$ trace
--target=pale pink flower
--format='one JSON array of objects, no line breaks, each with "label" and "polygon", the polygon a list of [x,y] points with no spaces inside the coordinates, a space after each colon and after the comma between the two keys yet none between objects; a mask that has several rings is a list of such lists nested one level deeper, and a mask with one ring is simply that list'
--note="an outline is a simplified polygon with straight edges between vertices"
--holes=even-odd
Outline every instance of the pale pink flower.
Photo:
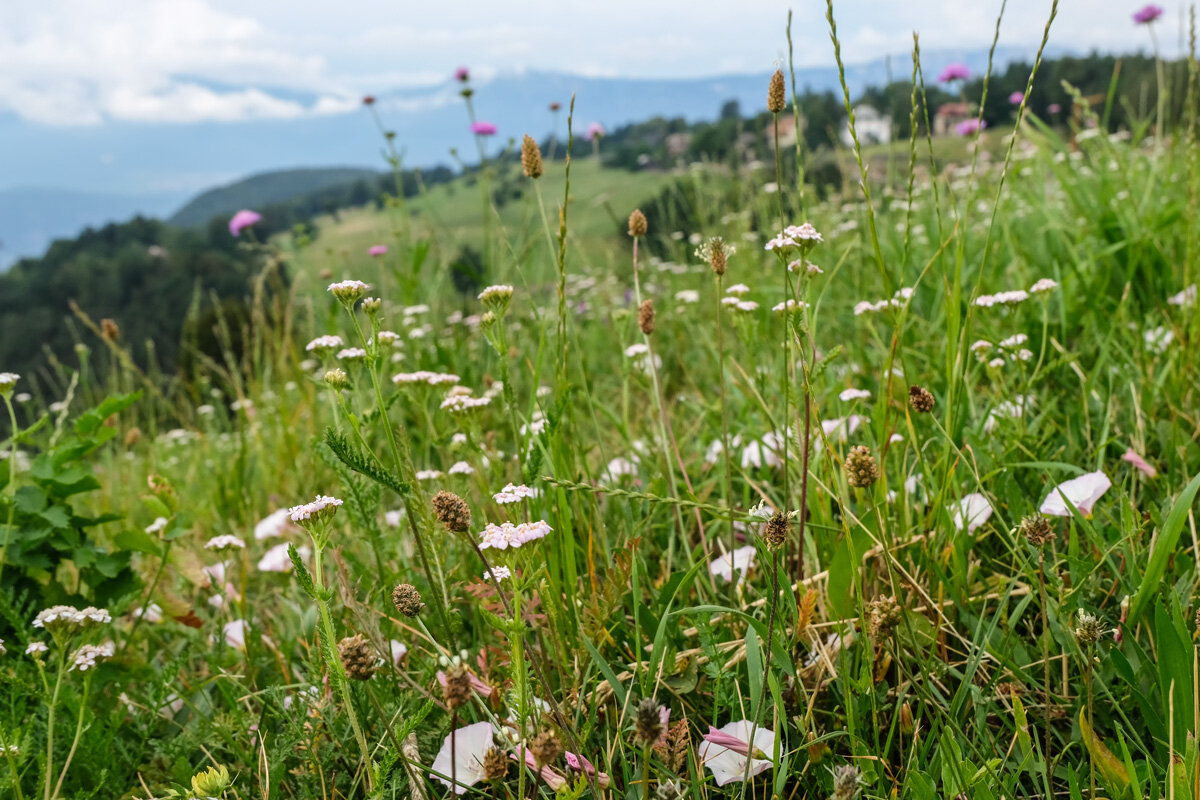
[{"label": "pale pink flower", "polygon": [[246,634],[250,627],[248,623],[243,619],[237,619],[223,625],[223,633],[224,639],[227,645],[240,649],[244,649],[246,644]]},{"label": "pale pink flower", "polygon": [[961,531],[965,528],[971,534],[989,520],[995,510],[985,495],[978,493],[972,493],[963,497],[959,503],[951,506],[947,509],[957,529]]},{"label": "pale pink flower", "polygon": [[471,132],[479,136],[491,136],[496,134],[498,129],[496,125],[490,122],[484,121],[476,121],[470,125]]},{"label": "pale pink flower", "polygon": [[1163,13],[1163,8],[1156,4],[1151,3],[1146,5],[1137,11],[1132,16],[1133,20],[1136,24],[1145,25],[1152,23],[1161,17]]},{"label": "pale pink flower", "polygon": [[1053,488],[1041,505],[1040,512],[1046,516],[1068,517],[1072,515],[1067,502],[1086,517],[1091,517],[1095,503],[1111,488],[1111,480],[1102,472],[1098,471],[1085,474],[1064,482]]},{"label": "pale pink flower", "polygon": [[961,121],[956,127],[956,132],[961,136],[965,137],[977,135],[986,127],[986,122],[977,118],[971,118]]},{"label": "pale pink flower", "polygon": [[240,210],[233,215],[228,224],[229,230],[234,237],[238,237],[243,229],[254,225],[260,222],[262,218],[260,214],[250,210]]},{"label": "pale pink flower", "polygon": [[1010,104],[1015,105],[1020,105],[1024,101],[1025,97],[1024,92],[1019,91],[1015,91],[1010,94],[1009,99]]},{"label": "pale pink flower", "polygon": [[376,257],[380,257],[384,255],[389,251],[386,245],[373,245],[368,248],[367,252],[369,256]]},{"label": "pale pink flower", "polygon": [[598,122],[592,122],[588,127],[585,135],[586,141],[592,141],[597,138],[601,138],[606,135],[606,131],[602,124]]},{"label": "pale pink flower", "polygon": [[956,80],[964,80],[969,79],[971,74],[968,66],[961,63],[951,63],[945,67],[939,75],[938,80],[942,83],[947,83]]},{"label": "pale pink flower", "polygon": [[1123,454],[1122,459],[1131,464],[1145,476],[1152,479],[1157,476],[1157,470],[1151,465],[1139,454],[1130,448]]},{"label": "pale pink flower", "polygon": [[[720,729],[710,728],[698,753],[704,765],[711,771],[718,786],[723,786],[733,782],[746,780],[747,775],[755,776],[774,767],[771,756],[774,750],[775,736],[772,730],[760,726],[756,727],[748,719],[729,723]],[[751,731],[753,731],[753,740],[751,745]]]},{"label": "pale pink flower", "polygon": [[282,508],[273,512],[256,524],[254,531],[254,538],[259,541],[272,538],[276,538],[296,529],[290,519],[290,509]]},{"label": "pale pink flower", "polygon": [[[454,779],[453,790],[455,794],[465,794],[469,787],[484,779],[483,761],[487,753],[494,745],[493,740],[494,736],[491,722],[480,722],[459,728],[446,737],[431,767],[437,779],[448,787],[452,786],[450,778]],[[453,761],[451,754],[453,749]]]}]

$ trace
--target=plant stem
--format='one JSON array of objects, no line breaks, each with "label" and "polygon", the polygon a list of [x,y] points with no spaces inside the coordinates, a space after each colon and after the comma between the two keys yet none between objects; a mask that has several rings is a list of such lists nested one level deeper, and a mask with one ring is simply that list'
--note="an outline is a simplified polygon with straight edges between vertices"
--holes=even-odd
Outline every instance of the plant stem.
[{"label": "plant stem", "polygon": [[83,696],[80,705],[76,728],[71,747],[62,768],[51,799],[52,800],[57,797],[61,789],[82,734],[84,714],[87,706],[86,701],[90,691],[91,675],[86,676]]}]

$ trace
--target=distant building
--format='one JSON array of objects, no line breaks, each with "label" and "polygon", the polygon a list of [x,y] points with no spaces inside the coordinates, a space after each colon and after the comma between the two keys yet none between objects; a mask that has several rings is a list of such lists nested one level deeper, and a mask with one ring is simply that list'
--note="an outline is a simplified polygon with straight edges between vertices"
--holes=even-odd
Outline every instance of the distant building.
[{"label": "distant building", "polygon": [[665,143],[668,156],[673,158],[681,156],[687,152],[692,140],[692,133],[684,131],[668,134],[665,138]]},{"label": "distant building", "polygon": [[968,105],[961,102],[953,102],[944,104],[937,109],[933,123],[933,135],[941,136],[955,133],[958,125],[973,116]]},{"label": "distant building", "polygon": [[[797,134],[794,115],[789,114],[787,115],[779,115],[778,120],[779,142],[778,142],[780,150],[796,146]],[[767,133],[768,142],[774,147],[775,128],[773,124],[768,124]]]},{"label": "distant building", "polygon": [[[854,107],[855,127],[859,141],[864,146],[874,144],[885,144],[891,141],[892,135],[892,121],[890,115],[882,114],[871,105],[862,104]],[[848,147],[854,146],[848,120],[840,135],[841,142]]]}]

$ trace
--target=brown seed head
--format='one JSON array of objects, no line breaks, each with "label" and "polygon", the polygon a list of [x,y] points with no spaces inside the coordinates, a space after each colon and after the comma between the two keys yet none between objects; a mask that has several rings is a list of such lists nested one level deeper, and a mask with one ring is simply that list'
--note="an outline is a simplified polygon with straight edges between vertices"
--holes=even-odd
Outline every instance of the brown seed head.
[{"label": "brown seed head", "polygon": [[539,766],[545,766],[553,763],[562,751],[562,745],[557,735],[553,731],[545,730],[533,738],[529,745],[529,750],[533,755]]},{"label": "brown seed head", "polygon": [[775,511],[767,520],[764,526],[762,536],[768,547],[775,549],[783,545],[787,540],[790,530],[790,516],[782,511]]},{"label": "brown seed head", "polygon": [[649,335],[653,333],[655,329],[655,312],[652,300],[648,298],[641,303],[639,308],[638,323],[641,330],[645,335]]},{"label": "brown seed head", "polygon": [[370,679],[376,671],[376,660],[372,653],[367,638],[360,633],[354,636],[343,638],[338,644],[337,648],[348,677],[354,680],[364,681]]},{"label": "brown seed head", "polygon": [[462,664],[457,664],[448,669],[445,674],[445,683],[443,687],[443,698],[447,708],[454,710],[464,706],[470,701],[471,689],[470,674],[466,666]]},{"label": "brown seed head", "polygon": [[913,410],[919,413],[928,413],[934,408],[935,402],[935,398],[929,391],[922,387],[918,386],[911,386],[909,393],[909,398],[910,404]]},{"label": "brown seed head", "polygon": [[398,611],[404,616],[415,617],[420,613],[424,605],[421,600],[420,592],[411,584],[398,584],[394,588],[392,596],[393,602]]},{"label": "brown seed head", "polygon": [[1043,546],[1056,538],[1052,523],[1045,517],[1040,514],[1034,514],[1021,519],[1020,530],[1023,536],[1033,545],[1039,547]]},{"label": "brown seed head", "polygon": [[522,141],[521,158],[523,171],[526,176],[535,179],[542,175],[544,170],[541,152],[537,142],[530,136],[525,134]]},{"label": "brown seed head", "polygon": [[833,770],[834,790],[831,800],[850,800],[858,793],[861,783],[861,776],[858,768],[851,765],[843,765]]},{"label": "brown seed head", "polygon": [[786,93],[784,76],[781,70],[776,70],[771,77],[769,85],[767,104],[768,111],[774,114],[778,114],[784,110],[786,102]]},{"label": "brown seed head", "polygon": [[869,448],[859,445],[851,448],[844,463],[844,470],[849,486],[856,488],[865,488],[874,484],[879,477],[879,470],[876,461]]},{"label": "brown seed head", "polygon": [[643,698],[636,707],[634,742],[638,747],[648,747],[654,745],[664,733],[662,722],[660,704],[651,698]]},{"label": "brown seed head", "polygon": [[869,602],[867,607],[868,615],[868,627],[870,635],[878,641],[889,637],[902,619],[902,609],[894,597],[886,597],[880,596]]},{"label": "brown seed head", "polygon": [[454,493],[444,490],[439,492],[432,498],[432,505],[437,519],[451,531],[459,533],[467,531],[470,527],[471,521],[471,513],[467,502]]},{"label": "brown seed head", "polygon": [[630,236],[636,239],[645,236],[648,230],[648,224],[645,216],[640,209],[635,209],[630,215],[628,223],[628,232]]},{"label": "brown seed head", "polygon": [[118,325],[112,318],[105,318],[101,320],[101,335],[104,340],[111,342],[116,342],[120,337],[120,330]]},{"label": "brown seed head", "polygon": [[503,751],[496,747],[492,747],[486,753],[483,762],[484,781],[501,781],[506,777],[509,763],[509,759]]},{"label": "brown seed head", "polygon": [[134,448],[140,441],[142,437],[142,431],[137,427],[132,427],[127,432],[124,441],[126,448]]}]

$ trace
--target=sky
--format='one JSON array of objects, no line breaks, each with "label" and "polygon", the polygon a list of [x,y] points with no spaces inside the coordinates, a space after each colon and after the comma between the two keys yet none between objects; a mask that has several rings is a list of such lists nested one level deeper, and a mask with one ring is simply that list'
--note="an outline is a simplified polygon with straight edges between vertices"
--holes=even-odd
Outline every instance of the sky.
[{"label": "sky", "polygon": [[[132,123],[163,125],[279,119],[341,114],[356,110],[363,94],[444,83],[456,67],[468,65],[480,79],[502,73],[537,70],[620,77],[690,77],[767,71],[786,56],[785,26],[789,5],[794,6],[793,39],[799,65],[832,64],[824,2],[809,0],[792,4],[770,0],[612,0],[584,3],[573,0],[459,0],[446,4],[402,0],[3,0],[0,4],[0,113],[36,126],[82,127]],[[988,47],[1001,3],[997,0],[841,0],[834,5],[845,61],[852,63],[911,52],[913,30],[920,32],[923,49]],[[1133,26],[1131,15],[1141,3],[1122,0],[1062,0],[1049,40],[1056,51],[1149,51],[1149,31]],[[1049,13],[1050,0],[1009,0],[1000,35],[1002,45],[1037,46]],[[1182,4],[1163,3],[1165,13],[1154,29],[1165,54],[1178,54]]]}]

